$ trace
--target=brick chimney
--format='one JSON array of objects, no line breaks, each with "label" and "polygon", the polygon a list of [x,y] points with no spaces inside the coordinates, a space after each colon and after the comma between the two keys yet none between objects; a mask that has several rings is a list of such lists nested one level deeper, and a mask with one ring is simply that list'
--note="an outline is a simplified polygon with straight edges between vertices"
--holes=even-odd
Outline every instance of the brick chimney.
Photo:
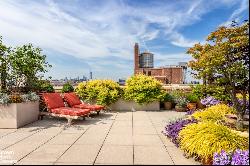
[{"label": "brick chimney", "polygon": [[134,50],[134,74],[137,74],[139,67],[139,47],[138,43],[135,43]]}]

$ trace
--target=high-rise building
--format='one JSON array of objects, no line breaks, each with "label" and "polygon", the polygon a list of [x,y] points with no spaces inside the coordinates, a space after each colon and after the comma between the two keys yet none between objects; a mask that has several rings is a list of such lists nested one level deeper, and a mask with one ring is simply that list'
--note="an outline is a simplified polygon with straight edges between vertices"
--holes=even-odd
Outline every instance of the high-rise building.
[{"label": "high-rise building", "polygon": [[154,56],[152,53],[148,52],[144,52],[140,54],[139,47],[138,43],[135,43],[134,50],[134,74],[137,74],[142,73],[151,76],[155,77],[158,80],[165,84],[183,84],[184,82],[184,67],[179,65],[175,66],[174,65],[163,67],[159,67],[155,68],[154,65]]}]

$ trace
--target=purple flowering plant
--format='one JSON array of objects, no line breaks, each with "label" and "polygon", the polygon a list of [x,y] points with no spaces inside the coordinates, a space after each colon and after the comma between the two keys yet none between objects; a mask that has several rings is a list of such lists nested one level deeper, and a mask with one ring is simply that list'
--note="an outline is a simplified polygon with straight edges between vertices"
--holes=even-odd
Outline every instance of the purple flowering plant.
[{"label": "purple flowering plant", "polygon": [[226,152],[223,150],[219,153],[215,153],[213,159],[213,165],[249,165],[249,150],[244,150],[236,149],[234,153],[232,152]]},{"label": "purple flowering plant", "polygon": [[[247,99],[246,104],[246,109],[245,114],[249,114],[249,102]],[[243,106],[243,100],[242,99],[238,99],[240,105]],[[232,107],[234,105],[232,104],[234,103],[230,102],[229,101],[228,106]]]},{"label": "purple flowering plant", "polygon": [[207,96],[206,98],[202,99],[201,98],[201,102],[203,105],[210,106],[219,104],[221,101],[216,99],[215,98],[211,96]]},{"label": "purple flowering plant", "polygon": [[178,120],[177,120],[166,125],[165,130],[163,132],[164,135],[171,139],[171,140],[178,148],[179,144],[179,140],[178,139],[179,133],[182,129],[184,127],[192,123],[197,123],[197,120],[193,119],[180,119]]}]

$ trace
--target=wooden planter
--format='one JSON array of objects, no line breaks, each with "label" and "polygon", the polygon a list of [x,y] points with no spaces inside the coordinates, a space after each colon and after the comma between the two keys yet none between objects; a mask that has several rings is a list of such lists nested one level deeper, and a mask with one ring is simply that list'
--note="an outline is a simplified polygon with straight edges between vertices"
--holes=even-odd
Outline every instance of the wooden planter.
[{"label": "wooden planter", "polygon": [[39,101],[35,101],[37,102],[32,102],[16,103],[12,103],[8,105],[1,105],[0,108],[0,128],[18,128],[38,120],[39,112]]},{"label": "wooden planter", "polygon": [[197,104],[195,103],[188,103],[187,106],[188,109],[191,110],[196,110],[197,106]]},{"label": "wooden planter", "polygon": [[172,102],[164,102],[164,108],[167,110],[171,110],[172,108]]},{"label": "wooden planter", "polygon": [[202,109],[206,108],[205,104],[204,106],[199,100],[197,103],[197,107],[198,109]]},{"label": "wooden planter", "polygon": [[212,158],[208,158],[208,159],[203,158],[201,161],[202,163],[202,165],[212,165],[213,163],[213,159]]},{"label": "wooden planter", "polygon": [[175,108],[176,111],[179,112],[186,112],[187,111],[185,107],[181,107],[176,105]]}]

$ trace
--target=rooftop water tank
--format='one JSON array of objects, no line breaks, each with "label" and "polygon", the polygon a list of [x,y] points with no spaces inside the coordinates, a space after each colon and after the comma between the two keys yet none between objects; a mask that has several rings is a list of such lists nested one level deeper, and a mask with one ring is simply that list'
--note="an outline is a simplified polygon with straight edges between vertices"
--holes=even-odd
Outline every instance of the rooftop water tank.
[{"label": "rooftop water tank", "polygon": [[139,62],[140,68],[153,68],[154,66],[154,55],[152,53],[148,52],[144,52],[140,54],[139,58]]}]

